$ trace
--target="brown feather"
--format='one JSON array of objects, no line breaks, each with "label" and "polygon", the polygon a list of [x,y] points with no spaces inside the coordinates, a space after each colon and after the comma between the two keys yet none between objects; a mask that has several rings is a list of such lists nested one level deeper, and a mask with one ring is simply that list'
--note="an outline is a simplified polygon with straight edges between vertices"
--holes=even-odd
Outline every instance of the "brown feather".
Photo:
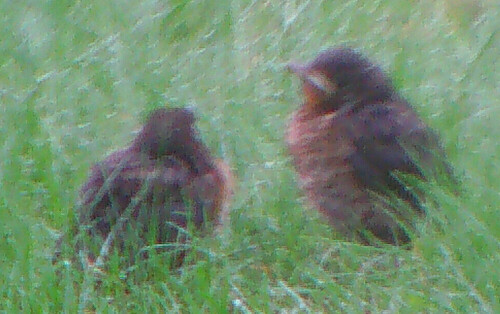
[{"label": "brown feather", "polygon": [[290,68],[302,78],[306,102],[291,117],[286,134],[286,141],[299,177],[300,186],[304,190],[310,204],[326,216],[336,231],[351,239],[359,239],[367,243],[366,231],[385,242],[395,244],[404,244],[410,240],[406,230],[411,221],[410,214],[401,212],[394,202],[383,198],[395,195],[419,213],[423,212],[421,198],[396,177],[398,172],[411,174],[424,179],[428,169],[436,168],[439,159],[445,159],[437,137],[422,121],[407,102],[397,95],[389,80],[379,68],[351,49],[345,48],[328,49],[305,67],[293,64]]},{"label": "brown feather", "polygon": [[[93,166],[89,177],[81,189],[81,206],[79,206],[78,221],[81,230],[85,230],[81,236],[87,239],[90,260],[94,261],[102,251],[101,247],[92,247],[93,243],[101,243],[115,231],[113,247],[119,248],[123,252],[125,248],[129,250],[131,261],[140,249],[152,244],[183,242],[187,240],[179,228],[186,230],[191,225],[198,230],[203,230],[207,223],[219,224],[222,207],[227,209],[232,187],[229,182],[230,170],[222,161],[213,159],[208,149],[198,138],[194,128],[194,116],[186,109],[167,109],[163,108],[153,112],[136,138],[129,147],[111,154],[104,160]],[[155,235],[153,242],[150,241],[150,234]],[[184,252],[177,257],[182,260]],[[121,222],[125,225],[117,227]]]}]

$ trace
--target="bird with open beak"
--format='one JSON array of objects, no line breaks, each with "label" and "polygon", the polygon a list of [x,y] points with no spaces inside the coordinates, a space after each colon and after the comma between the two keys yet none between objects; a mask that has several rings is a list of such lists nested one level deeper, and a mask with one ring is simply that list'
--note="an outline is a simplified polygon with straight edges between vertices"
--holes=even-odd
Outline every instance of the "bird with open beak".
[{"label": "bird with open beak", "polygon": [[441,171],[449,172],[437,137],[417,115],[408,102],[397,93],[389,79],[382,70],[353,49],[341,47],[324,50],[311,62],[305,65],[291,63],[288,68],[301,79],[304,102],[300,108],[293,113],[286,132],[286,141],[299,177],[299,182],[311,206],[325,215],[336,231],[350,239],[369,244],[386,243],[400,245],[410,242],[414,217],[425,213],[421,195],[413,190],[401,178],[400,174],[408,174],[424,179]]},{"label": "bird with open beak", "polygon": [[[210,222],[217,224],[227,213],[228,202],[231,191],[231,174],[229,168],[223,161],[214,159],[208,149],[200,140],[194,127],[195,119],[194,115],[189,109],[177,108],[171,109],[161,108],[151,113],[142,129],[129,147],[115,152],[92,167],[89,177],[81,189],[81,203],[77,214],[81,240],[79,248],[85,247],[88,262],[102,261],[112,248],[117,248],[122,252],[128,251],[131,263],[139,250],[160,244],[183,243],[185,239],[185,231],[190,226],[195,230],[200,230]],[[184,254],[180,254],[176,259],[182,258]]]}]

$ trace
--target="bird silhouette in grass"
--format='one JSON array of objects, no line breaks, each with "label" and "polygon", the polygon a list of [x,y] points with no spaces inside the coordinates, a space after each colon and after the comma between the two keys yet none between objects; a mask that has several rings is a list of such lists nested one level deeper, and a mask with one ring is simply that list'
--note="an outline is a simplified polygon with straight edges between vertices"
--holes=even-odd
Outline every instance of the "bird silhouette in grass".
[{"label": "bird silhouette in grass", "polygon": [[310,204],[326,216],[336,231],[350,239],[355,239],[367,244],[380,244],[380,241],[391,244],[402,245],[410,242],[414,217],[424,215],[423,195],[408,183],[407,176],[413,176],[423,180],[440,175],[451,176],[451,170],[447,163],[437,136],[418,116],[409,103],[396,92],[390,80],[380,68],[351,48],[340,47],[324,50],[311,62],[305,65],[290,63],[288,68],[302,80],[302,89],[305,100],[301,107],[293,113],[286,130],[286,141],[299,177],[300,186],[304,190]]},{"label": "bird silhouette in grass", "polygon": [[180,265],[186,251],[182,248],[190,231],[205,230],[206,224],[218,225],[227,215],[228,202],[232,192],[231,173],[228,166],[221,160],[215,160],[207,148],[200,140],[194,126],[195,120],[194,114],[190,110],[181,108],[168,109],[162,107],[152,112],[138,135],[127,148],[114,152],[91,168],[90,176],[81,189],[77,217],[78,225],[77,248],[85,257],[83,263],[94,264],[101,267],[113,248],[117,248],[122,255],[132,264],[138,254],[147,255],[147,248],[165,248],[161,251],[178,251],[175,255],[175,264]]}]

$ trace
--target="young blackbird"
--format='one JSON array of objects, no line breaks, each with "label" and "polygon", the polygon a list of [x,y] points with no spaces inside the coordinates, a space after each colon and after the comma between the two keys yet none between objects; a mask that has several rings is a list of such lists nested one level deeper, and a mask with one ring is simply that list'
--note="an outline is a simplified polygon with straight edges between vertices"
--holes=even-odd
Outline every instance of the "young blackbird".
[{"label": "young blackbird", "polygon": [[[286,134],[286,141],[299,177],[300,184],[312,206],[324,213],[336,230],[349,238],[372,244],[373,236],[386,243],[401,245],[410,241],[408,228],[411,224],[411,216],[424,212],[419,196],[402,181],[399,173],[409,174],[424,179],[443,170],[448,173],[450,170],[444,161],[444,155],[437,137],[417,115],[408,102],[395,91],[390,81],[381,69],[352,49],[342,47],[329,49],[321,53],[308,65],[289,64],[289,69],[301,78],[305,102],[291,117]],[[409,206],[397,206],[394,197]],[[400,207],[410,207],[405,213]]]},{"label": "young blackbird", "polygon": [[[105,160],[94,165],[91,170],[90,176],[81,189],[81,203],[78,214],[78,222],[81,230],[80,235],[86,238],[85,244],[100,243],[87,248],[89,262],[93,262],[103,251],[105,240],[122,251],[127,250],[132,260],[139,249],[151,244],[165,244],[185,241],[183,230],[191,226],[201,230],[207,221],[217,223],[227,214],[227,203],[231,192],[229,167],[220,160],[214,160],[207,148],[198,138],[194,125],[195,119],[193,113],[186,109],[173,109],[161,108],[152,113],[140,132],[129,147],[111,154]],[[94,241],[97,237],[101,241]]]}]

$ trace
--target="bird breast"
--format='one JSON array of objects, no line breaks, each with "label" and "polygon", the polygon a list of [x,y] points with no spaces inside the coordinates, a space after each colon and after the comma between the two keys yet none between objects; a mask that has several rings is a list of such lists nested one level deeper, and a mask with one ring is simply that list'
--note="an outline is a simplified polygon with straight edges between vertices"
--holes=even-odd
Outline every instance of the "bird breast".
[{"label": "bird breast", "polygon": [[348,158],[355,150],[345,128],[345,123],[336,123],[338,117],[336,112],[317,116],[312,116],[303,110],[299,110],[292,115],[286,134],[286,141],[294,163],[299,175],[300,186],[305,192],[312,207],[317,208],[328,217],[332,224],[341,232],[348,233],[347,229],[358,226],[360,218],[369,205],[369,197],[366,191],[359,188],[352,165],[348,162]]}]

